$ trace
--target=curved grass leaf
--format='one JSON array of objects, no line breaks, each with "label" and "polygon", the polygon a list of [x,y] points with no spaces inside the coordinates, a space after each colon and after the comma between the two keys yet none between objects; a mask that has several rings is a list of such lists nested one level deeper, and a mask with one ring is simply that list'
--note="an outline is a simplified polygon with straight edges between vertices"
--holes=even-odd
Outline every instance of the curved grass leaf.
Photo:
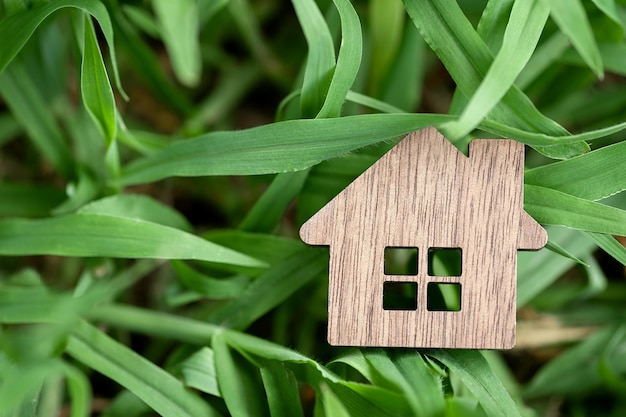
[{"label": "curved grass leaf", "polygon": [[[239,131],[215,132],[175,143],[134,162],[124,169],[121,181],[123,185],[140,184],[174,176],[252,175],[298,171],[328,159],[337,158],[362,147],[398,137],[430,125],[437,127],[446,121],[454,120],[454,116],[431,114],[373,114],[326,119],[291,120]],[[554,136],[543,133],[533,133],[491,121],[485,121],[479,126],[483,130],[536,146],[567,145],[602,137],[626,129],[626,122],[595,131],[572,135]]]},{"label": "curved grass leaf", "polygon": [[493,54],[496,55],[501,48],[504,36],[514,2],[514,0],[489,0],[484,9],[476,29],[477,32],[486,43]]},{"label": "curved grass leaf", "polygon": [[[479,86],[493,61],[492,55],[488,47],[473,28],[471,24],[464,15],[456,1],[452,0],[427,0],[419,2],[404,0],[405,8],[429,45],[438,56],[460,89],[466,97],[471,97]],[[559,136],[567,135],[566,130],[540,113],[528,98],[514,86],[504,97],[501,103],[492,112],[489,117],[497,122],[527,131],[538,132]]]},{"label": "curved grass leaf", "polygon": [[84,43],[83,58],[81,68],[81,92],[85,106],[104,136],[107,146],[110,146],[115,139],[117,125],[115,103],[113,94],[91,19],[85,15],[84,34]]},{"label": "curved grass leaf", "polygon": [[414,415],[435,416],[442,415],[445,410],[445,402],[439,377],[430,373],[424,359],[419,353],[397,352],[388,353],[382,351],[364,352],[365,359],[372,369],[384,382],[384,386],[396,386],[404,395],[411,407]]},{"label": "curved grass leaf", "polygon": [[516,85],[521,89],[525,89],[558,59],[565,51],[569,46],[569,40],[563,33],[557,32],[539,46],[517,78]]},{"label": "curved grass leaf", "polygon": [[304,415],[299,394],[299,385],[293,372],[287,368],[284,363],[277,361],[266,361],[260,369],[270,411],[271,417],[303,417]]},{"label": "curved grass leaf", "polygon": [[592,0],[596,7],[600,10],[607,16],[625,30],[624,23],[620,16],[620,14],[616,7],[615,0]]},{"label": "curved grass leaf", "polygon": [[526,184],[540,186],[557,190],[573,196],[589,200],[599,200],[620,192],[626,189],[626,170],[624,170],[624,155],[626,151],[626,141],[598,149],[584,155],[579,156],[566,161],[561,161],[525,171],[524,177]]},{"label": "curved grass leaf", "polygon": [[242,329],[247,327],[286,299],[296,291],[324,272],[327,266],[327,258],[325,251],[305,248],[284,260],[273,265],[264,273],[258,277],[236,298],[214,311],[209,318],[211,322],[220,324],[230,328]]},{"label": "curved grass leaf", "polygon": [[263,232],[271,232],[279,222],[288,206],[300,192],[308,176],[308,170],[303,170],[293,173],[285,173],[277,175],[263,195],[246,215],[239,226],[239,229],[246,231]]},{"label": "curved grass leaf", "polygon": [[[598,368],[599,359],[606,348],[611,342],[614,336],[622,332],[622,339],[624,326],[608,326],[602,329],[575,346],[570,348],[548,363],[538,371],[528,385],[524,393],[525,398],[532,398],[540,396],[569,394],[577,395],[601,385],[601,380]],[[623,373],[625,363],[622,359],[620,367]],[[574,373],[577,378],[571,378]]]},{"label": "curved grass leaf", "polygon": [[86,322],[81,322],[74,329],[67,345],[66,351],[73,357],[87,366],[110,378],[124,387],[141,399],[155,411],[165,417],[182,417],[215,416],[219,415],[203,401],[186,389],[181,382],[165,371],[111,338]]},{"label": "curved grass leaf", "polygon": [[160,26],[162,36],[175,73],[180,81],[187,86],[196,86],[200,80],[201,70],[201,57],[200,46],[198,37],[199,27],[197,4],[195,0],[179,0],[175,1],[165,0],[153,0],[152,4]]},{"label": "curved grass leaf", "polygon": [[514,402],[500,381],[490,367],[486,360],[479,351],[465,350],[432,350],[427,352],[428,355],[438,360],[450,369],[450,371],[457,374],[467,388],[473,393],[488,416],[493,417],[497,416],[506,417],[521,417],[521,416]]},{"label": "curved grass leaf", "polygon": [[251,279],[242,275],[226,278],[218,279],[207,276],[193,269],[181,261],[172,261],[172,265],[183,285],[195,292],[213,300],[222,299],[235,298],[243,292]]},{"label": "curved grass leaf", "polygon": [[71,410],[70,417],[87,417],[91,415],[91,403],[92,395],[90,382],[84,373],[75,367],[68,364],[63,364],[63,368],[72,405]]},{"label": "curved grass leaf", "polygon": [[143,183],[173,176],[234,175],[250,175],[297,171],[307,168],[324,160],[337,157],[359,148],[388,139],[394,138],[412,131],[448,119],[441,115],[382,115],[372,115],[325,119],[293,120],[237,131],[211,133],[192,139],[177,142],[129,165],[123,172],[122,184],[127,185]]},{"label": "curved grass leaf", "polygon": [[585,233],[602,249],[618,261],[624,265],[626,265],[626,247],[623,245],[612,236],[608,234],[595,233],[591,232]]},{"label": "curved grass leaf", "polygon": [[542,0],[550,7],[552,19],[556,22],[562,32],[566,34],[571,41],[573,45],[590,68],[594,71],[599,78],[603,78],[603,66],[602,59],[584,8],[580,0]]},{"label": "curved grass leaf", "polygon": [[458,120],[442,127],[452,141],[459,140],[471,132],[489,112],[493,109],[512,86],[516,78],[530,58],[536,46],[549,15],[549,9],[539,0],[515,2],[512,9],[510,19],[505,32],[502,46],[492,63],[484,78]]},{"label": "curved grass leaf", "polygon": [[369,2],[369,41],[371,45],[369,72],[369,90],[370,94],[380,97],[383,82],[385,81],[398,55],[401,44],[406,15],[400,0],[373,0]]},{"label": "curved grass leaf", "polygon": [[203,347],[180,364],[180,371],[186,385],[217,397],[221,397],[217,380],[216,375],[214,354],[213,350],[207,347]]},{"label": "curved grass leaf", "polygon": [[[45,158],[63,175],[67,178],[74,177],[72,156],[59,127],[48,107],[49,105],[42,95],[34,81],[30,77],[22,64],[15,61],[12,66],[0,73],[0,93],[15,117],[23,127],[34,144]],[[7,39],[2,37],[2,31],[0,25],[0,39]],[[5,49],[0,48],[0,53]]]},{"label": "curved grass leaf", "polygon": [[216,375],[220,391],[226,403],[229,412],[233,417],[264,416],[268,415],[267,403],[265,399],[258,369],[254,368],[236,353],[231,350],[222,334],[218,333],[213,337],[212,344],[214,354]]},{"label": "curved grass leaf", "polygon": [[164,204],[145,195],[133,194],[121,194],[100,199],[92,202],[82,207],[78,212],[82,214],[97,214],[143,220],[167,226],[189,232],[193,229],[191,225],[183,215],[171,207]]},{"label": "curved grass leaf", "polygon": [[524,209],[540,223],[547,224],[560,225],[579,230],[626,236],[626,211],[616,208],[580,198],[555,190],[543,187],[531,185],[524,185]]},{"label": "curved grass leaf", "polygon": [[129,218],[98,214],[75,214],[53,218],[38,220],[10,219],[0,221],[0,254],[12,256],[37,255],[47,254],[65,256],[96,256],[126,258],[195,259],[235,265],[262,267],[264,263],[248,256],[218,245],[177,229],[150,222]]},{"label": "curved grass leaf", "polygon": [[117,87],[122,95],[127,98],[122,88],[119,79],[113,39],[113,30],[106,7],[100,2],[96,0],[56,0],[56,1],[38,5],[25,12],[12,15],[0,22],[0,37],[3,41],[3,46],[0,50],[0,74],[22,48],[38,26],[49,16],[56,11],[65,8],[76,8],[92,15],[98,22],[102,30],[110,50],[110,55]]},{"label": "curved grass leaf", "polygon": [[334,0],[335,5],[340,14],[342,33],[342,39],[335,69],[324,103],[316,118],[339,117],[347,94],[353,83],[358,73],[362,55],[362,40],[361,27],[358,15],[348,0]]},{"label": "curved grass leaf", "polygon": [[314,0],[292,0],[293,5],[305,37],[309,49],[307,57],[301,95],[301,117],[313,117],[318,113],[324,102],[335,65],[335,55],[333,41],[328,27],[317,5]]},{"label": "curved grass leaf", "polygon": [[321,403],[323,404],[324,412],[327,417],[351,417],[351,415],[341,401],[326,384],[322,384],[321,391]]}]

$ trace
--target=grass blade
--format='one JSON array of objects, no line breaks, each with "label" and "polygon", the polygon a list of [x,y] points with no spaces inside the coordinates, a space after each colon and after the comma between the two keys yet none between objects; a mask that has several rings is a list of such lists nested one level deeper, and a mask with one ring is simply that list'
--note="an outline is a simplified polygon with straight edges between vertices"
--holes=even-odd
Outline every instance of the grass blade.
[{"label": "grass blade", "polygon": [[361,27],[358,15],[348,0],[334,0],[335,5],[340,14],[342,33],[342,39],[335,69],[324,103],[316,118],[339,117],[347,94],[353,83],[359,70],[362,56],[362,40]]},{"label": "grass blade", "polygon": [[514,402],[500,381],[491,369],[488,363],[479,351],[441,350],[433,350],[426,353],[430,356],[438,360],[448,367],[450,371],[456,373],[467,387],[476,397],[488,416],[496,417],[494,416],[510,417],[521,417],[521,416]]},{"label": "grass blade", "polygon": [[115,103],[113,94],[106,70],[97,40],[92,21],[89,16],[85,16],[84,22],[84,45],[83,58],[81,68],[81,92],[84,104],[87,110],[92,117],[99,128],[105,139],[107,146],[110,146],[115,139],[117,125]]},{"label": "grass blade", "polygon": [[127,258],[195,259],[227,264],[260,267],[265,266],[263,262],[182,231],[158,224],[136,219],[97,214],[75,214],[53,218],[38,220],[10,219],[0,221],[0,254],[14,256],[50,254],[64,256],[97,256]]},{"label": "grass blade", "polygon": [[326,97],[335,65],[335,55],[332,37],[326,22],[314,0],[292,0],[293,5],[304,34],[309,49],[305,69],[301,95],[301,111],[302,117],[314,117],[320,110]]},{"label": "grass blade", "polygon": [[585,233],[602,249],[618,261],[624,265],[626,265],[626,247],[623,245],[612,236],[608,234],[595,233],[591,232]]},{"label": "grass blade", "polygon": [[[35,84],[21,64],[15,63],[0,74],[0,93],[16,118],[24,128],[35,145],[43,156],[63,175],[68,179],[74,176],[72,159],[69,149],[59,128],[49,109],[46,101],[38,90]],[[2,37],[0,28],[0,39],[7,39]]]},{"label": "grass blade", "polygon": [[258,369],[254,368],[241,357],[231,350],[222,334],[218,334],[213,337],[212,344],[215,360],[216,375],[220,390],[228,408],[229,413],[234,417],[263,416],[268,415],[267,404],[263,395],[263,390]]},{"label": "grass blade", "polygon": [[198,38],[199,28],[197,4],[195,0],[179,0],[175,1],[165,0],[154,0],[152,4],[161,30],[161,34],[168,52],[174,71],[181,82],[188,86],[196,86],[200,80],[201,70],[201,57],[200,46]]},{"label": "grass blade", "polygon": [[182,230],[188,232],[192,231],[192,226],[183,215],[171,207],[164,204],[145,195],[133,194],[122,194],[113,196],[106,197],[83,206],[78,212],[82,214],[97,214],[143,220]]},{"label": "grass blade", "polygon": [[246,231],[263,232],[271,232],[279,222],[288,206],[300,192],[308,176],[308,170],[303,170],[293,173],[285,173],[277,175],[263,195],[248,213],[239,226],[239,229]]},{"label": "grass blade", "polygon": [[298,382],[295,377],[294,373],[287,368],[284,363],[276,361],[266,361],[260,369],[264,387],[266,393],[270,411],[271,417],[304,417],[302,409]]},{"label": "grass blade", "polygon": [[493,109],[512,86],[515,80],[533,53],[549,15],[549,9],[539,0],[516,2],[513,6],[509,22],[506,29],[502,46],[481,83],[458,120],[442,127],[452,141],[459,140],[471,132],[489,112]]},{"label": "grass blade", "polygon": [[557,190],[573,196],[589,200],[599,200],[620,192],[626,189],[626,170],[622,169],[626,150],[626,140],[568,160],[558,162],[525,171],[525,182],[530,185],[535,185]]},{"label": "grass blade", "polygon": [[591,26],[583,6],[580,0],[542,0],[550,7],[552,19],[556,22],[562,32],[566,34],[571,41],[573,45],[590,68],[594,71],[599,78],[603,78],[603,65],[599,50],[592,31]]},{"label": "grass blade", "polygon": [[110,50],[110,55],[117,87],[122,95],[127,98],[121,86],[118,72],[113,39],[113,31],[110,19],[106,8],[101,2],[94,0],[58,0],[48,3],[40,4],[27,11],[12,15],[0,22],[0,37],[3,41],[3,46],[0,50],[0,74],[22,48],[38,26],[49,16],[56,11],[68,7],[79,9],[92,15],[98,22],[102,30]]},{"label": "grass blade", "polygon": [[626,236],[626,211],[609,206],[583,199],[552,189],[531,185],[525,185],[524,192],[525,200],[524,209],[539,222],[545,224],[561,225],[580,230]]},{"label": "grass blade", "polygon": [[305,248],[282,261],[277,263],[260,276],[238,297],[218,309],[209,317],[210,321],[231,328],[241,329],[246,327],[275,307],[303,286],[321,274],[327,268],[327,258],[325,251]]},{"label": "grass blade", "polygon": [[165,371],[111,338],[86,322],[81,322],[75,328],[65,350],[75,359],[117,382],[141,399],[155,411],[165,417],[182,417],[215,416],[219,415],[198,397],[186,390],[182,383]]}]

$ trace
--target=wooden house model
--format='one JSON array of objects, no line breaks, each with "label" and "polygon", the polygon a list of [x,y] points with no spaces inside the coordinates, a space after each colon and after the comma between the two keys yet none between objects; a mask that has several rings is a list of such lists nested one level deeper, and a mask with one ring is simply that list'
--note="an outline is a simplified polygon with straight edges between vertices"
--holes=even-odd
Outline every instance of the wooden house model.
[{"label": "wooden house model", "polygon": [[[504,349],[513,347],[515,340],[516,316],[516,278],[517,250],[536,250],[544,246],[547,240],[546,231],[523,210],[524,145],[513,140],[477,139],[470,142],[468,158],[460,152],[434,128],[428,128],[408,135],[304,224],[300,231],[301,239],[310,245],[330,245],[329,304],[328,340],[331,345]],[[387,253],[408,257],[409,269],[395,271]],[[439,259],[450,255],[457,260],[456,271],[435,266]],[[441,294],[456,294],[461,303],[451,308],[441,304]],[[403,301],[398,306],[386,302],[401,294]]]}]

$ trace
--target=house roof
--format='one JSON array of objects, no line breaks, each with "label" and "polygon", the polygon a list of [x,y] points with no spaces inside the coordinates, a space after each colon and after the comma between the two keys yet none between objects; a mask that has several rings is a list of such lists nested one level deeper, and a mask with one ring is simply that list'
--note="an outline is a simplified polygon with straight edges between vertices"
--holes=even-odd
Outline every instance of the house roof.
[{"label": "house roof", "polygon": [[370,232],[397,235],[440,235],[451,242],[463,240],[463,231],[450,231],[450,228],[471,230],[465,233],[477,234],[477,224],[516,236],[513,243],[519,249],[538,249],[544,246],[547,240],[546,232],[533,218],[523,211],[523,176],[524,144],[511,140],[475,139],[469,145],[469,157],[465,156],[434,128],[427,128],[408,135],[306,222],[300,230],[301,239],[311,245],[330,245],[353,233],[360,239],[368,239]]}]

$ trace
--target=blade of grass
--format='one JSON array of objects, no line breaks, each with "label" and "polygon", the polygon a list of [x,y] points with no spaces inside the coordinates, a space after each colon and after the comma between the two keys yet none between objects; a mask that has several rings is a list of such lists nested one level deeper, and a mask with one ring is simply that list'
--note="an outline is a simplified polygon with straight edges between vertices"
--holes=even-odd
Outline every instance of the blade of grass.
[{"label": "blade of grass", "polygon": [[625,30],[624,23],[621,18],[618,9],[617,11],[615,0],[592,0],[596,7],[600,10],[607,16]]},{"label": "blade of grass", "polygon": [[308,248],[304,248],[286,259],[273,265],[246,288],[244,292],[238,297],[214,311],[210,316],[209,321],[231,328],[240,329],[246,328],[256,320],[285,300],[296,291],[321,274],[327,268],[327,256],[325,251]]},{"label": "blade of grass", "polygon": [[371,95],[378,97],[382,89],[382,85],[391,69],[400,48],[405,20],[405,14],[400,0],[374,0],[369,2],[369,37],[371,44],[371,52],[369,74],[369,91]]},{"label": "blade of grass", "polygon": [[[386,115],[373,114],[327,119],[291,120],[238,131],[209,133],[192,139],[177,142],[131,163],[124,169],[121,184],[126,185],[146,183],[173,176],[242,175],[251,175],[297,171],[307,168],[324,160],[335,158],[365,146],[395,138],[430,125],[439,126],[444,122],[453,120],[454,116],[431,114],[400,114]],[[576,135],[551,136],[547,134],[525,131],[491,121],[485,121],[479,126],[483,130],[536,146],[547,146],[561,144],[574,144],[608,135],[626,129],[626,123]]]},{"label": "blade of grass", "polygon": [[580,230],[626,236],[626,211],[620,209],[572,196],[556,190],[532,185],[525,185],[524,189],[525,203],[525,210],[539,222],[545,224],[561,225]]},{"label": "blade of grass", "polygon": [[262,394],[263,390],[260,381],[259,371],[250,364],[243,361],[240,356],[236,358],[234,353],[231,350],[222,334],[218,333],[213,337],[212,344],[215,360],[216,376],[220,391],[226,403],[229,413],[234,417],[247,417],[253,415],[263,416],[268,415],[267,404]]},{"label": "blade of grass", "polygon": [[171,207],[164,204],[148,196],[136,194],[121,194],[100,199],[83,206],[78,212],[84,214],[99,214],[143,220],[182,230],[188,232],[194,229],[183,215]]},{"label": "blade of grass", "polygon": [[266,393],[270,411],[271,417],[304,417],[299,392],[299,386],[294,374],[283,363],[276,361],[266,361],[260,369],[264,387]]},{"label": "blade of grass", "polygon": [[181,382],[165,371],[111,338],[86,322],[81,322],[74,329],[66,348],[67,353],[80,362],[117,382],[140,398],[155,411],[165,417],[182,417],[216,416],[220,415],[206,403],[186,389]]},{"label": "blade of grass", "polygon": [[603,79],[603,64],[597,44],[593,34],[591,26],[583,6],[580,0],[541,0],[550,7],[552,19],[556,22],[562,32],[566,34],[571,41],[573,45],[587,64],[596,74],[598,78]]},{"label": "blade of grass", "polygon": [[364,355],[367,362],[384,382],[384,387],[395,386],[399,388],[411,406],[414,415],[427,415],[431,416],[442,415],[445,409],[445,403],[439,378],[429,373],[423,357],[418,353],[388,353],[381,351],[365,352]]},{"label": "blade of grass", "polygon": [[569,46],[569,40],[563,33],[559,32],[553,35],[539,46],[517,78],[516,84],[520,89],[524,89],[528,86],[557,60]]},{"label": "blade of grass", "polygon": [[[14,62],[12,66],[4,70],[0,75],[0,93],[15,117],[24,128],[35,145],[43,156],[66,178],[72,178],[74,174],[71,154],[63,136],[52,114],[49,110],[49,105],[41,94],[21,63]],[[3,37],[0,30],[0,39],[8,39]]]},{"label": "blade of grass", "polygon": [[[537,252],[518,252],[518,281],[517,304],[518,308],[525,306],[562,276],[566,272],[576,265],[576,261],[572,257],[556,256],[550,251],[545,248]],[[587,238],[580,231],[563,227],[546,226],[551,242],[556,243],[576,258],[584,259],[597,249],[596,245]]]},{"label": "blade of grass", "polygon": [[77,368],[68,364],[63,364],[63,368],[72,405],[69,417],[87,417],[91,415],[91,399],[92,401],[91,385],[89,380],[83,372]]},{"label": "blade of grass", "polygon": [[284,215],[284,212],[292,201],[300,192],[308,176],[308,170],[303,170],[293,173],[285,173],[277,175],[263,195],[246,215],[239,226],[239,229],[244,231],[265,232],[271,232],[276,226]]},{"label": "blade of grass", "polygon": [[138,76],[160,100],[164,104],[181,114],[186,115],[192,113],[194,107],[184,93],[175,87],[172,82],[163,72],[160,62],[151,49],[142,39],[137,32],[135,27],[128,22],[123,13],[115,1],[109,0],[106,2],[111,12],[115,30],[119,44],[122,48],[126,50],[129,63],[138,74]]},{"label": "blade of grass", "polygon": [[335,55],[332,37],[324,18],[314,0],[291,0],[309,48],[307,57],[301,95],[301,117],[314,117],[320,110],[326,97],[335,65]]},{"label": "blade of grass", "polygon": [[586,232],[586,235],[590,237],[597,245],[623,265],[626,265],[626,248],[618,241],[612,235],[590,232]]},{"label": "blade of grass", "polygon": [[59,217],[39,220],[9,219],[0,221],[0,254],[14,256],[50,254],[64,256],[96,256],[128,258],[195,259],[227,264],[262,267],[264,263],[248,256],[213,243],[177,229],[137,219],[98,214],[76,214]]},{"label": "blade of grass", "polygon": [[525,183],[553,189],[581,198],[589,200],[599,200],[620,192],[626,189],[626,170],[622,169],[624,161],[623,155],[626,151],[626,141],[607,146],[581,156],[525,171]]},{"label": "blade of grass", "polygon": [[[484,78],[493,60],[490,50],[473,28],[470,22],[466,18],[455,0],[428,0],[420,3],[404,0],[407,11],[429,45],[439,57],[460,89],[466,97],[471,97]],[[497,106],[490,116],[495,121],[506,124],[519,129],[536,132],[543,132],[559,136],[568,134],[565,130],[557,124],[539,113],[528,98],[514,86],[504,97],[501,105]]]},{"label": "blade of grass", "polygon": [[459,140],[471,132],[489,112],[493,109],[512,86],[517,77],[530,58],[538,42],[551,10],[538,0],[533,1],[515,2],[512,9],[510,19],[505,32],[502,46],[491,65],[480,85],[474,93],[459,119],[441,127],[452,141]]},{"label": "blade of grass", "polygon": [[229,278],[216,279],[205,275],[193,269],[183,262],[179,261],[172,261],[172,265],[183,285],[195,292],[214,300],[223,299],[235,298],[243,292],[251,280],[247,277],[242,275]]},{"label": "blade of grass", "polygon": [[153,0],[152,4],[161,30],[160,33],[163,39],[175,73],[178,79],[187,86],[194,86],[199,83],[201,72],[201,57],[199,39],[199,26],[197,5],[195,0],[179,0],[175,1],[165,0]]},{"label": "blade of grass", "polygon": [[217,397],[221,397],[216,375],[214,354],[213,350],[207,347],[203,347],[188,358],[180,365],[181,373],[186,386],[197,389],[203,392],[213,395]]},{"label": "blade of grass", "polygon": [[491,369],[488,363],[479,351],[441,350],[431,350],[426,354],[441,362],[453,372],[457,374],[467,388],[474,394],[485,411],[490,416],[515,417],[521,417],[521,416],[514,402],[500,381]]},{"label": "blade of grass", "polygon": [[336,7],[339,12],[341,21],[342,37],[341,44],[334,73],[323,105],[316,117],[317,118],[339,117],[348,92],[352,86],[359,70],[362,56],[362,40],[361,27],[358,15],[348,0],[333,0]]},{"label": "blade of grass", "polygon": [[84,45],[83,58],[81,68],[81,94],[86,108],[99,128],[103,135],[108,148],[115,139],[117,123],[116,118],[115,101],[101,53],[97,42],[93,24],[87,14],[84,19]]},{"label": "blade of grass", "polygon": [[498,53],[502,46],[502,42],[505,36],[506,29],[514,2],[514,0],[489,0],[482,13],[476,31],[486,43],[494,56]]},{"label": "blade of grass", "polygon": [[0,74],[22,48],[38,26],[49,16],[56,11],[65,8],[76,8],[92,15],[99,23],[109,47],[114,77],[119,92],[127,99],[126,95],[121,86],[118,71],[115,52],[115,46],[113,40],[113,28],[106,7],[101,2],[94,0],[57,0],[53,2],[40,4],[25,12],[12,15],[0,22],[0,37],[3,41],[3,46],[0,50]]}]

